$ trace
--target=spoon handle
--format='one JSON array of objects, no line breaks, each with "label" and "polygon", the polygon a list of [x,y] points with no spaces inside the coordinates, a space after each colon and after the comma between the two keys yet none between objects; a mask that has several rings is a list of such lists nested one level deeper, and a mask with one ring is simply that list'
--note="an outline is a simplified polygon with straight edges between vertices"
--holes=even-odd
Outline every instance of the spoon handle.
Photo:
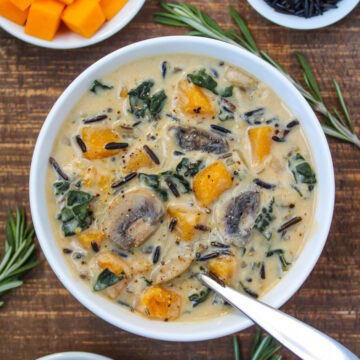
[{"label": "spoon handle", "polygon": [[243,313],[262,328],[273,337],[300,358],[306,360],[339,360],[360,359],[338,342],[323,333],[308,325],[286,314],[250,297],[239,292],[227,286],[224,286],[208,276],[203,274],[199,274],[199,279],[205,285],[221,295],[224,299]]}]

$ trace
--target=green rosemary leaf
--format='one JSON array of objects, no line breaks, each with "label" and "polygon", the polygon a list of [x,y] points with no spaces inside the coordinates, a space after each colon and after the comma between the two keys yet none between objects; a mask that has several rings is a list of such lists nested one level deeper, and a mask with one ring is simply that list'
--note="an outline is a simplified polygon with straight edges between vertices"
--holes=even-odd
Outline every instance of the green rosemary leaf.
[{"label": "green rosemary leaf", "polygon": [[256,43],[253,37],[252,36],[250,31],[244,20],[241,17],[237,11],[231,6],[230,5],[229,10],[230,14],[246,40],[254,52],[259,53]]},{"label": "green rosemary leaf", "polygon": [[336,138],[343,141],[350,142],[351,144],[351,141],[345,136],[339,133],[333,128],[327,125],[322,125],[323,130],[326,135]]},{"label": "green rosemary leaf", "polygon": [[354,133],[354,130],[353,125],[348,112],[340,87],[335,78],[333,81],[338,98],[340,104],[346,119],[348,126],[352,133]]},{"label": "green rosemary leaf", "polygon": [[234,356],[234,360],[240,360],[240,351],[238,339],[237,339],[236,335],[233,335],[233,340]]},{"label": "green rosemary leaf", "polygon": [[305,56],[299,52],[296,52],[296,55],[300,63],[301,67],[302,67],[310,85],[309,87],[312,92],[314,96],[318,101],[322,101],[322,98],[317,82]]},{"label": "green rosemary leaf", "polygon": [[253,50],[249,44],[240,36],[236,33],[235,29],[231,28],[230,28],[228,32],[228,36],[230,36],[236,41],[240,43],[243,47],[252,52],[253,52]]},{"label": "green rosemary leaf", "polygon": [[334,106],[333,108],[333,112],[336,116],[336,117],[341,123],[344,127],[348,126],[346,125],[342,116]]},{"label": "green rosemary leaf", "polygon": [[259,328],[257,328],[254,340],[251,355],[252,353],[252,357],[254,355],[257,348],[259,344],[261,336],[261,329]]},{"label": "green rosemary leaf", "polygon": [[280,71],[286,74],[286,70],[277,62],[268,55],[265,51],[261,51],[260,54],[262,57],[264,59]]},{"label": "green rosemary leaf", "polygon": [[182,27],[186,27],[187,25],[183,22],[179,20],[176,19],[176,16],[169,14],[156,13],[155,15],[154,13],[154,18],[155,22],[161,24],[171,26]]},{"label": "green rosemary leaf", "polygon": [[[34,235],[34,231],[31,224],[26,224],[26,217],[25,210],[15,209],[15,218],[10,210],[8,212],[8,221],[6,224],[6,232],[5,249],[3,257],[0,262],[0,297],[6,292],[22,285],[23,283],[19,277],[31,269],[39,264],[39,262],[34,254],[35,246],[33,241]],[[0,300],[0,307],[5,303]]]}]

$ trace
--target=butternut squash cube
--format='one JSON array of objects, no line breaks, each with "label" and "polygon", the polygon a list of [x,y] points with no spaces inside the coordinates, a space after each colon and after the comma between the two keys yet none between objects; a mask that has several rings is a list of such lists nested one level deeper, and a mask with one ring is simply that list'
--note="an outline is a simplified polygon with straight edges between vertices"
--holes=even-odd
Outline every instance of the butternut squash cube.
[{"label": "butternut squash cube", "polygon": [[54,0],[37,0],[31,5],[25,29],[25,33],[29,35],[34,36],[46,40],[52,40],[58,30],[60,23],[61,15],[65,5],[64,4]]},{"label": "butternut squash cube", "polygon": [[227,284],[229,283],[231,279],[235,269],[236,263],[236,259],[233,257],[218,257],[218,258],[210,260],[207,262],[207,266],[210,272],[214,273],[216,276]]},{"label": "butternut squash cube", "polygon": [[125,5],[128,1],[129,0],[100,0],[100,5],[105,16],[107,20],[111,20]]},{"label": "butternut squash cube", "polygon": [[173,320],[179,317],[181,313],[182,301],[181,296],[174,291],[165,289],[159,286],[147,288],[142,297],[142,304],[145,308],[145,313],[151,318],[159,319],[164,320]]},{"label": "butternut squash cube", "polygon": [[0,15],[20,25],[24,25],[26,21],[28,14],[28,8],[24,11],[21,10],[17,7],[9,0],[0,0]]},{"label": "butternut squash cube", "polygon": [[153,162],[147,153],[141,149],[140,149],[130,154],[129,158],[123,170],[126,174],[137,171],[141,168],[151,168],[154,164]]},{"label": "butternut squash cube", "polygon": [[87,151],[82,155],[86,158],[90,160],[100,159],[116,155],[118,153],[122,150],[119,149],[113,150],[109,150],[105,149],[105,145],[112,142],[119,142],[120,137],[117,133],[110,129],[106,128],[102,128],[96,127],[88,126],[82,128],[82,139],[86,145]]},{"label": "butternut squash cube", "polygon": [[187,241],[191,241],[196,231],[195,226],[200,223],[203,216],[203,214],[188,208],[176,206],[169,206],[167,210],[170,216],[178,219],[175,229],[176,232],[182,240]]},{"label": "butternut squash cube", "polygon": [[232,175],[227,169],[223,162],[217,161],[207,167],[198,173],[195,177],[193,181],[193,190],[196,198],[200,204],[204,207],[211,205],[222,193],[232,187]]},{"label": "butternut squash cube", "polygon": [[92,245],[90,244],[95,243],[99,246],[100,246],[104,238],[104,233],[96,229],[91,229],[91,230],[78,234],[77,236],[85,248],[90,249]]},{"label": "butternut squash cube", "polygon": [[102,270],[108,269],[109,270],[113,273],[119,276],[120,276],[123,271],[127,276],[130,272],[129,271],[129,267],[125,260],[123,259],[119,256],[114,253],[109,251],[110,252],[106,252],[100,253],[97,257],[97,263],[98,267]]},{"label": "butternut squash cube", "polygon": [[182,112],[185,114],[198,115],[202,115],[215,116],[217,112],[216,106],[213,102],[200,87],[191,83],[190,84],[187,80],[183,80],[178,83],[178,94],[177,92],[178,99],[178,103]]},{"label": "butternut squash cube", "polygon": [[75,1],[73,0],[58,0],[60,1],[67,5],[69,5],[73,3]]},{"label": "butternut squash cube", "polygon": [[251,128],[248,132],[249,139],[251,144],[252,160],[254,165],[260,165],[270,153],[271,149],[272,141],[272,135],[273,129],[269,126],[260,126],[258,127]]},{"label": "butternut squash cube", "polygon": [[101,26],[105,21],[105,17],[99,4],[97,0],[76,0],[66,8],[63,14],[62,19],[69,29],[85,37],[90,38]]},{"label": "butternut squash cube", "polygon": [[29,8],[29,6],[35,1],[33,0],[10,0],[16,7],[22,11],[24,11]]}]

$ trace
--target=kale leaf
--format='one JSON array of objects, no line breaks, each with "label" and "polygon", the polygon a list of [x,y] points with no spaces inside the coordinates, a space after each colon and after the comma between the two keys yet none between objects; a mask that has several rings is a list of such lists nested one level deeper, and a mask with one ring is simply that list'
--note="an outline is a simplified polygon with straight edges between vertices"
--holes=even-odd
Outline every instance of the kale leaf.
[{"label": "kale leaf", "polygon": [[192,307],[196,307],[197,306],[201,303],[205,301],[208,297],[211,291],[209,288],[205,287],[206,288],[201,289],[199,293],[196,293],[189,296],[188,298],[192,303]]},{"label": "kale leaf", "polygon": [[[294,177],[296,184],[305,184],[310,192],[314,189],[315,184],[317,183],[316,176],[310,165],[304,158],[300,153],[296,153],[288,160],[288,164],[291,171]],[[297,190],[301,192],[300,188]]]},{"label": "kale leaf", "polygon": [[88,228],[92,224],[93,218],[93,214],[90,208],[90,203],[93,197],[89,194],[85,192],[76,190],[71,190],[68,192],[66,205],[62,208],[57,218],[62,222],[62,229],[66,237],[75,235],[78,230],[82,231]]},{"label": "kale leaf", "polygon": [[267,206],[262,208],[261,212],[256,219],[254,227],[269,241],[272,235],[272,234],[268,229],[268,227],[273,220],[275,220],[275,217],[273,213],[273,207],[275,199],[273,197]]},{"label": "kale leaf", "polygon": [[202,161],[200,160],[196,162],[192,163],[190,161],[188,158],[184,157],[176,167],[176,173],[179,175],[186,177],[190,176],[191,177],[195,176],[204,166]]},{"label": "kale leaf", "polygon": [[223,91],[218,89],[218,84],[211,75],[207,73],[205,69],[202,69],[195,71],[192,73],[187,75],[187,78],[188,82],[192,83],[198,86],[209,90],[215,94],[216,95],[220,95],[223,97],[231,97],[233,94],[233,86],[226,87]]},{"label": "kale leaf", "polygon": [[164,108],[167,98],[164,90],[160,90],[151,97],[151,90],[154,85],[155,84],[153,80],[147,80],[142,83],[137,87],[129,91],[128,96],[129,94],[130,112],[138,119],[144,118],[150,120],[154,119],[162,110]]},{"label": "kale leaf", "polygon": [[117,275],[112,272],[107,268],[106,269],[102,271],[98,277],[94,286],[94,291],[101,291],[111,286],[112,286],[121,281],[125,278],[125,274],[123,270],[120,275],[120,276]]},{"label": "kale leaf", "polygon": [[99,89],[104,90],[109,90],[113,89],[113,86],[106,85],[95,79],[90,89],[90,92],[97,94],[97,90]]},{"label": "kale leaf", "polygon": [[69,190],[70,186],[70,182],[66,180],[60,180],[58,181],[57,181],[53,184],[54,192],[56,196],[61,195],[63,195]]}]

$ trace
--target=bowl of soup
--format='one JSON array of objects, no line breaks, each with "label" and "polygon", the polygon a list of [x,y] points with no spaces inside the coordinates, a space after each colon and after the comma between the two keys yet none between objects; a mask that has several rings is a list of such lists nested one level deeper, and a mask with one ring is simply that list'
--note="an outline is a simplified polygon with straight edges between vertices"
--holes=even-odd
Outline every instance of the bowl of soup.
[{"label": "bowl of soup", "polygon": [[50,265],[66,288],[85,306],[99,317],[120,328],[147,337],[171,341],[198,341],[227,335],[249,327],[252,323],[197,280],[197,273],[208,273],[240,291],[278,308],[297,291],[313,269],[326,241],[332,218],[335,192],[333,166],[327,142],[318,120],[308,104],[287,78],[261,59],[240,48],[214,40],[182,36],[153,39],[127,46],[103,58],[81,74],[64,92],[53,107],[39,134],[32,161],[30,179],[30,199],[34,226],[43,251]]}]

